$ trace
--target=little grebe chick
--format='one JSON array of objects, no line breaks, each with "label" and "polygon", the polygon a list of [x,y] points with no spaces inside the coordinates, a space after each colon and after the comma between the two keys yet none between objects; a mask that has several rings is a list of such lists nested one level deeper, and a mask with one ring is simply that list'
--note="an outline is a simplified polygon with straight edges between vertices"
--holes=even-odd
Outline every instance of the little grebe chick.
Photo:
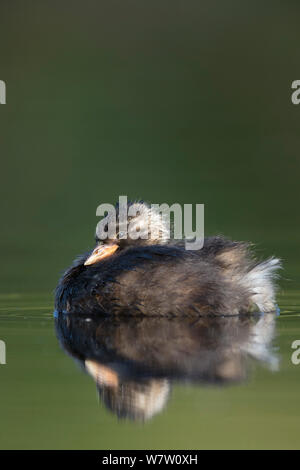
[{"label": "little grebe chick", "polygon": [[[123,239],[119,235],[117,226],[116,237],[104,240],[96,239],[96,249],[77,258],[61,278],[56,290],[56,310],[60,312],[139,315],[233,315],[250,312],[256,310],[263,312],[276,310],[274,280],[281,261],[273,257],[259,263],[252,254],[248,243],[232,241],[220,236],[205,238],[202,249],[193,251],[185,249],[184,243],[166,238],[167,230],[164,219],[145,203],[130,203],[135,209],[136,216],[131,219],[131,224],[136,224],[141,233],[141,237],[135,240],[131,238]],[[149,217],[152,219],[151,228],[156,233],[147,238],[142,236],[143,230],[148,231]]]}]

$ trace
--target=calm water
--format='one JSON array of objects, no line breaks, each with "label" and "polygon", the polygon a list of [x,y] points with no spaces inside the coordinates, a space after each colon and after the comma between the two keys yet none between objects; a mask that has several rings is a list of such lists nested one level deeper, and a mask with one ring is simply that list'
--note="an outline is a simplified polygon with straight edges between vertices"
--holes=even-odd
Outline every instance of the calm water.
[{"label": "calm water", "polygon": [[90,448],[105,449],[170,448],[299,448],[300,399],[300,366],[291,364],[292,341],[300,338],[300,294],[291,290],[278,299],[282,313],[247,318],[195,319],[107,321],[102,319],[75,317],[53,318],[51,297],[40,295],[2,295],[0,310],[0,338],[6,342],[7,364],[0,366],[1,394],[0,410],[1,420],[1,448]]}]

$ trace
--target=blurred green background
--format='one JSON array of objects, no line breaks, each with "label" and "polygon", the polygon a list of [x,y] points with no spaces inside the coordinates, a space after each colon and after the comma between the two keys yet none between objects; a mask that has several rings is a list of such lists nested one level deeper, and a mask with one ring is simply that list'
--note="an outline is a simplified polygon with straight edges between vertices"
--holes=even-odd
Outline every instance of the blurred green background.
[{"label": "blurred green background", "polygon": [[[299,337],[299,237],[300,106],[291,103],[291,82],[300,78],[299,45],[299,2],[291,1],[152,0],[68,1],[2,0],[0,6],[0,78],[7,84],[7,105],[0,105],[1,195],[1,246],[2,268],[0,272],[1,315],[0,336],[8,344],[8,364],[0,368],[1,392],[0,415],[4,432],[0,447],[45,448],[83,447],[116,448],[299,447],[299,370],[289,362],[291,341]],[[280,343],[284,356],[282,375],[258,374],[259,382],[221,392],[180,387],[175,390],[168,410],[142,429],[129,422],[118,425],[116,419],[97,406],[94,382],[80,374],[70,359],[59,350],[54,334],[51,314],[53,293],[58,277],[76,255],[92,246],[96,222],[96,207],[103,202],[114,203],[122,194],[156,203],[205,203],[205,235],[222,233],[234,239],[250,240],[258,245],[258,253],[263,256],[275,254],[283,259],[284,268],[279,301],[283,313],[292,312],[293,319],[279,318]]]},{"label": "blurred green background", "polygon": [[233,238],[254,241],[267,254],[276,254],[284,259],[287,278],[299,281],[299,233],[300,107],[291,103],[291,82],[300,78],[299,51],[299,6],[297,2],[257,1],[121,1],[2,1],[0,8],[0,78],[7,83],[7,104],[0,107],[0,124],[2,167],[1,202],[2,227],[1,244],[3,265],[0,287],[2,292],[28,291],[48,291],[54,288],[59,274],[75,255],[92,245],[96,222],[95,208],[102,202],[113,202],[122,194],[154,202],[205,203],[205,234],[223,233]]}]

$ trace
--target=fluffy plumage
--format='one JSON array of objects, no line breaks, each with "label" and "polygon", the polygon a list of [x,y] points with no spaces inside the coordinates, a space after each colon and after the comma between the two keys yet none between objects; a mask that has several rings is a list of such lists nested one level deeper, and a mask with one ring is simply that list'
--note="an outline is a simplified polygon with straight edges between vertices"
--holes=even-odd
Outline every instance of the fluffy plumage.
[{"label": "fluffy plumage", "polygon": [[[274,282],[280,263],[278,259],[272,258],[259,263],[252,254],[249,243],[231,241],[221,236],[205,238],[203,249],[196,251],[186,251],[183,243],[172,240],[167,241],[165,236],[166,230],[165,222],[144,203],[134,203],[140,205],[140,212],[133,222],[144,228],[149,222],[149,214],[155,222],[151,229],[157,234],[147,240],[115,239],[114,243],[118,245],[118,249],[110,256],[94,264],[88,266],[84,264],[91,253],[80,256],[64,274],[60,280],[56,292],[56,307],[57,311],[107,314],[146,315],[234,315],[255,310],[264,312],[275,310],[275,293]],[[102,242],[96,239],[98,245],[104,245],[112,240]]]}]

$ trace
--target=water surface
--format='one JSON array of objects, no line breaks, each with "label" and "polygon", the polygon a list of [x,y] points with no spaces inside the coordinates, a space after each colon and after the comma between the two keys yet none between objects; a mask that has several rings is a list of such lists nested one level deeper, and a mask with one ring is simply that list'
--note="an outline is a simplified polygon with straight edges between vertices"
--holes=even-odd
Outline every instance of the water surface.
[{"label": "water surface", "polygon": [[[38,448],[127,449],[270,448],[299,448],[300,395],[300,367],[291,362],[291,343],[300,337],[300,294],[291,290],[278,300],[282,311],[279,316],[268,315],[237,323],[231,319],[222,319],[222,324],[217,327],[199,320],[192,324],[172,324],[157,329],[157,321],[149,325],[135,326],[136,341],[129,334],[133,327],[100,325],[104,335],[99,341],[106,344],[105,348],[89,343],[82,349],[82,338],[73,340],[66,333],[70,327],[65,320],[63,325],[68,355],[56,337],[51,297],[44,295],[2,295],[0,307],[0,339],[5,341],[7,349],[7,365],[0,365],[1,395],[0,407],[1,425],[1,448]],[[115,406],[107,407],[107,402],[96,387],[98,371],[92,367],[86,372],[83,367],[83,350],[93,359],[101,357],[102,364],[119,371],[124,382],[136,382],[149,397],[149,383],[162,402],[146,416],[129,415],[121,420]],[[219,360],[230,346],[235,351],[233,360],[219,368]],[[195,334],[202,339],[202,350],[195,348]],[[85,331],[82,324],[73,325],[73,333]],[[251,328],[259,324],[260,338],[255,337]],[[86,320],[90,339],[94,319]],[[152,354],[151,360],[145,373],[145,358]],[[169,346],[161,340],[168,330]],[[101,368],[103,379],[109,382],[111,378]],[[133,370],[132,362],[139,362],[142,368]],[[147,334],[151,341],[144,343],[143,330]],[[131,354],[131,363],[122,359]],[[216,362],[216,350],[220,356]],[[74,347],[78,354],[74,358]],[[152,343],[158,337],[157,345]]]}]

